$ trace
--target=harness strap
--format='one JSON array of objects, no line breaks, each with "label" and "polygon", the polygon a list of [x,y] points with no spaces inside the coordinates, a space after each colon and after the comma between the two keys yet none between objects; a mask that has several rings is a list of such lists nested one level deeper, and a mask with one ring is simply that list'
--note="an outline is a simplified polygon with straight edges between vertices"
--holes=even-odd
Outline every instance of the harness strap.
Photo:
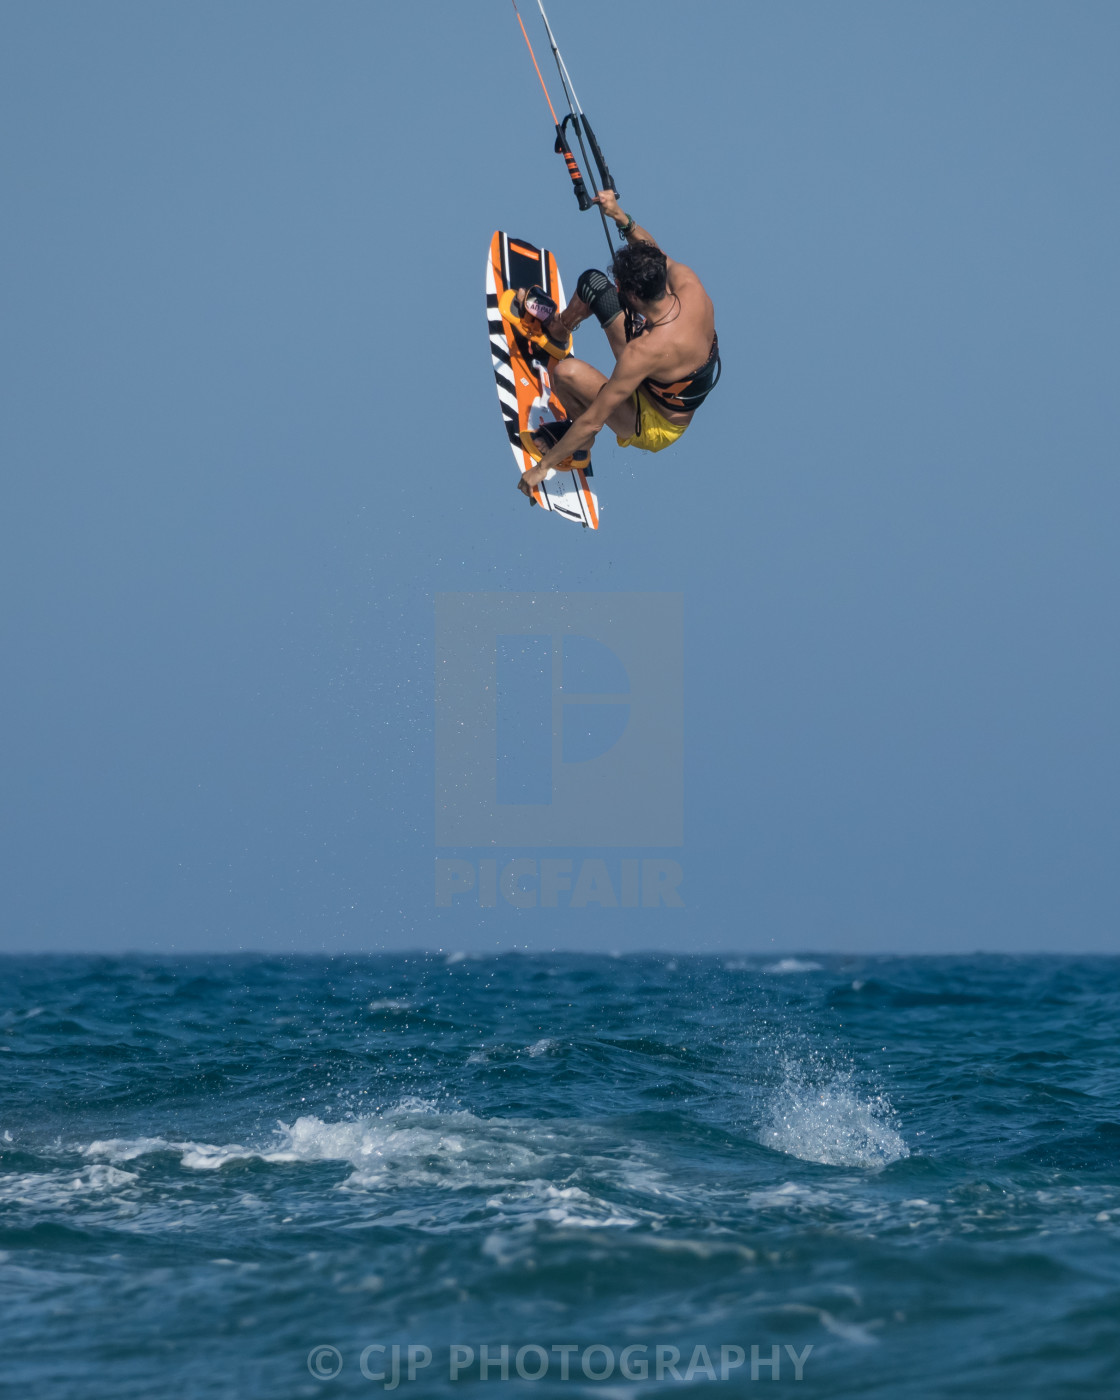
[{"label": "harness strap", "polygon": [[672,411],[690,412],[695,411],[712,391],[720,379],[722,370],[718,344],[718,336],[714,335],[711,350],[705,364],[689,375],[675,381],[657,381],[649,378],[644,381],[647,391],[657,404]]}]

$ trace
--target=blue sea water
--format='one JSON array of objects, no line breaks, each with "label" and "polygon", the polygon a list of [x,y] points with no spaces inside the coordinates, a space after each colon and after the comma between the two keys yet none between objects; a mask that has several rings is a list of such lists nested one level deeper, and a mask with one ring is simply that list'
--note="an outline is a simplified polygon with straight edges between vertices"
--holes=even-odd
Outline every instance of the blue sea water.
[{"label": "blue sea water", "polygon": [[1120,959],[1026,958],[451,956],[348,958],[8,958],[0,961],[0,1300],[4,1393],[60,1400],[374,1395],[391,1385],[399,1346],[401,1395],[420,1398],[498,1392],[542,1396],[787,1393],[823,1397],[1120,1396]]}]

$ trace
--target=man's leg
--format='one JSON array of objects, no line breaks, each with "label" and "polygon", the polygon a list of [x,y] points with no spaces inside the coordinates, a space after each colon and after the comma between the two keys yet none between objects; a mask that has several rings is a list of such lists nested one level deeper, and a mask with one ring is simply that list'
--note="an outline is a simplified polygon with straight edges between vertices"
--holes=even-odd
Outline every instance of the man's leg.
[{"label": "man's leg", "polygon": [[617,288],[608,276],[598,269],[591,268],[584,271],[578,279],[574,296],[557,318],[571,332],[593,313],[607,334],[613,348],[625,343],[624,310]]},{"label": "man's leg", "polygon": [[[555,319],[565,330],[573,331],[591,316],[591,309],[581,299],[577,293]],[[615,315],[602,327],[616,360],[626,344],[624,315]]]},{"label": "man's leg", "polygon": [[[588,269],[579,278],[575,294],[556,320],[565,331],[573,331],[593,314],[600,322],[616,360],[626,344],[625,319],[617,289],[608,277],[597,269]],[[572,417],[587,409],[607,380],[606,376],[584,361],[569,357],[555,365],[552,376]],[[606,421],[619,436],[630,436],[638,431],[638,415],[633,403],[627,402],[614,411]]]},{"label": "man's leg", "polygon": [[[588,409],[601,389],[608,381],[606,376],[593,366],[572,356],[553,364],[550,376],[570,417],[574,418]],[[605,421],[618,436],[626,437],[638,432],[636,408],[631,401],[626,401],[613,411]]]}]

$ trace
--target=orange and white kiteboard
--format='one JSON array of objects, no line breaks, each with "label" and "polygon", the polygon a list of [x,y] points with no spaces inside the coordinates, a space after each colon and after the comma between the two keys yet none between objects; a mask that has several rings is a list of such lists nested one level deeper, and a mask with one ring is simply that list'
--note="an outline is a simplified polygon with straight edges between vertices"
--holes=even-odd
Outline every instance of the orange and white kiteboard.
[{"label": "orange and white kiteboard", "polygon": [[[539,286],[562,308],[564,295],[554,254],[499,231],[493,235],[486,270],[486,298],[490,348],[502,418],[519,473],[524,474],[534,463],[523,443],[522,433],[533,433],[544,423],[566,421],[568,414],[550,381],[548,354],[523,335],[515,322],[503,318],[498,304],[504,291]],[[586,479],[591,475],[590,463],[584,468],[549,472],[544,481],[533,490],[533,500],[546,509],[591,529],[599,528],[598,502]]]}]

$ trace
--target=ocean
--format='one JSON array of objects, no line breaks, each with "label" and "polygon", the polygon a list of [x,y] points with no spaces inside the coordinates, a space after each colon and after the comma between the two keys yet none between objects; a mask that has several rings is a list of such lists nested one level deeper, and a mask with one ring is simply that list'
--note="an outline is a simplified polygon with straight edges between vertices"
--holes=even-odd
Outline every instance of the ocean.
[{"label": "ocean", "polygon": [[1120,959],[1062,957],[604,956],[435,954],[356,957],[10,957],[0,960],[0,1392],[38,1400],[202,1400],[375,1395],[388,1388],[415,1399],[490,1393],[544,1397],[787,1394],[821,1397],[1114,1397],[1120,1394]]}]

